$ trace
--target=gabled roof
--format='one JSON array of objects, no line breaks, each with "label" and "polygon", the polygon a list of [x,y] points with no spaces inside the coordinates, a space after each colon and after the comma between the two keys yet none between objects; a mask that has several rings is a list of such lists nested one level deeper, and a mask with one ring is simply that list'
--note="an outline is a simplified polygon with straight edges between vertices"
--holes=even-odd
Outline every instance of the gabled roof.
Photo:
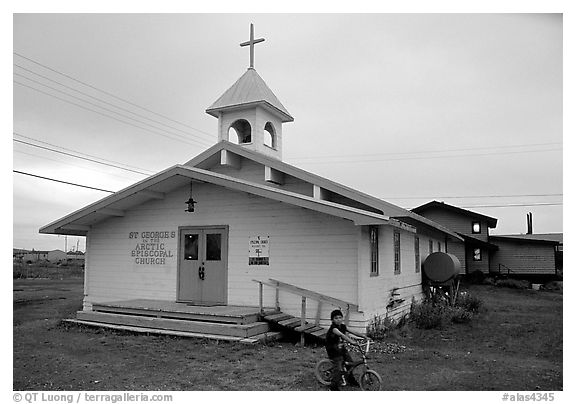
[{"label": "gabled roof", "polygon": [[219,154],[221,150],[226,150],[299,179],[315,185],[378,210],[385,216],[397,219],[413,226],[418,224],[423,225],[446,234],[456,240],[463,241],[462,237],[451,230],[429,219],[390,203],[304,170],[289,164],[227,141],[221,141],[194,158],[185,163],[186,166],[203,167],[208,162],[219,162]]},{"label": "gabled roof", "polygon": [[261,105],[268,109],[273,113],[280,116],[283,122],[292,122],[294,119],[270,89],[264,81],[253,68],[250,68],[227,90],[205,111],[212,116],[218,117],[218,112],[223,111],[241,108],[254,105]]},{"label": "gabled roof", "polygon": [[188,166],[176,165],[104,198],[45,226],[40,229],[40,233],[55,234],[86,235],[92,225],[110,216],[123,216],[124,210],[140,204],[154,198],[162,198],[164,193],[189,184],[191,180],[213,184],[238,191],[245,192],[297,206],[350,220],[359,225],[375,224],[390,225],[410,230],[411,227],[386,216],[326,201],[315,199],[311,197],[264,185],[254,183],[225,175]]},{"label": "gabled roof", "polygon": [[427,210],[436,208],[443,209],[450,211],[455,212],[462,215],[487,221],[489,228],[495,228],[497,223],[497,219],[492,217],[487,216],[476,212],[474,212],[461,208],[441,202],[436,201],[432,201],[425,204],[412,209],[412,212],[416,213],[421,214]]}]

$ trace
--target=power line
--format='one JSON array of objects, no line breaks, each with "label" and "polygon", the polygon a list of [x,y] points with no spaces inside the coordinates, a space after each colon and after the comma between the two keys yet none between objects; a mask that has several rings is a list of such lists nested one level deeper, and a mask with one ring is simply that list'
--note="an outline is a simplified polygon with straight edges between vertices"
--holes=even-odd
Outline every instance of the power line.
[{"label": "power line", "polygon": [[518,207],[539,206],[556,206],[563,205],[563,203],[561,202],[558,202],[554,203],[544,203],[522,204],[514,204],[492,205],[480,205],[462,206],[462,208],[474,208],[495,207]]},{"label": "power line", "polygon": [[75,186],[94,190],[111,193],[115,193],[115,191],[111,191],[93,187],[88,186],[70,182],[55,179],[24,172],[16,170],[13,170],[14,173],[30,176],[42,179],[56,182]]},{"label": "power line", "polygon": [[390,158],[392,159],[375,159],[357,160],[335,161],[314,161],[306,162],[306,164],[338,164],[361,163],[369,163],[391,161],[414,160],[444,159],[451,158],[475,157],[482,156],[507,155],[512,154],[534,153],[543,152],[562,151],[561,147],[560,149],[531,150],[488,153],[469,154],[459,155],[434,156],[420,157]]},{"label": "power line", "polygon": [[484,150],[529,147],[534,147],[558,145],[562,145],[562,142],[552,142],[550,143],[527,144],[513,145],[506,145],[486,147],[465,148],[457,149],[433,150],[424,150],[409,152],[393,152],[379,153],[355,155],[336,155],[314,156],[292,157],[291,160],[321,159],[328,158],[355,158],[374,157],[392,155],[428,154],[429,153],[445,153],[465,151]]},{"label": "power line", "polygon": [[72,157],[84,160],[103,165],[112,167],[139,174],[144,175],[150,175],[139,171],[121,167],[116,165],[102,162],[92,159],[84,157],[61,151],[56,150],[48,147],[37,145],[27,142],[15,139],[12,141],[19,143],[46,150],[61,154]]},{"label": "power line", "polygon": [[197,131],[212,136],[212,134],[203,131],[199,129],[193,127],[187,124],[171,118],[146,108],[127,100],[117,96],[111,93],[96,87],[88,83],[82,81],[39,62],[14,51],[13,54],[51,71],[61,75],[69,79],[100,92],[121,101],[161,117],[168,120]]},{"label": "power line", "polygon": [[[32,82],[48,88],[52,90],[83,102],[88,104],[131,120],[150,127],[164,132],[170,134],[174,136],[183,137],[183,135],[177,134],[158,127],[142,121],[107,108],[70,94],[65,92],[37,81],[21,75],[15,72],[14,75],[20,76]],[[200,143],[204,141],[204,145],[212,145],[207,140],[201,139],[195,140],[194,138],[189,140]],[[22,83],[14,81],[18,84],[22,84]],[[29,87],[34,89],[39,90],[34,87]]]},{"label": "power line", "polygon": [[[24,67],[17,64],[13,65],[17,67],[42,78],[49,81],[69,89],[90,98],[132,114],[159,124],[178,131],[183,133],[187,135],[196,137],[200,140],[204,141],[204,139],[195,134],[190,133],[182,130],[176,127],[168,125],[160,121],[152,119],[143,115],[137,113],[128,109],[109,102],[93,96],[89,94],[67,85],[37,73]],[[31,81],[35,81],[24,75],[13,73],[16,75],[27,79]],[[36,82],[39,84],[44,85],[44,84]],[[52,88],[47,86],[45,87]]]},{"label": "power line", "polygon": [[[523,207],[546,206],[558,206],[563,205],[562,201],[557,203],[544,203],[522,204],[514,204],[492,205],[478,205],[462,206],[462,208],[470,208],[507,207]],[[66,184],[85,188],[105,192],[111,193],[115,193],[115,191],[111,191],[70,182],[55,179],[15,170],[13,172],[24,175],[26,175],[42,179]]]},{"label": "power line", "polygon": [[143,169],[143,168],[132,166],[114,161],[95,156],[77,151],[77,150],[70,149],[50,143],[37,139],[27,136],[21,134],[17,132],[13,132],[13,134],[23,138],[27,139],[43,144],[55,147],[64,150],[84,156],[91,157],[99,160],[108,162],[114,164],[119,164],[125,167],[130,167],[134,169],[147,171],[151,174],[153,173],[152,171]]},{"label": "power line", "polygon": [[172,140],[176,140],[182,142],[186,144],[198,146],[185,140],[180,138],[174,138],[166,135],[146,128],[123,120],[115,117],[92,109],[76,103],[70,101],[57,96],[20,82],[14,81],[15,83],[28,88],[70,104],[74,105],[78,107],[118,121],[130,126],[132,126],[143,130]]},{"label": "power line", "polygon": [[563,196],[563,193],[554,193],[552,194],[517,194],[511,195],[513,194],[507,195],[485,195],[453,196],[430,196],[408,197],[385,197],[385,199],[456,199],[479,198],[495,198],[518,197],[538,197],[559,196]]},{"label": "power line", "polygon": [[45,156],[40,156],[32,153],[28,153],[20,150],[15,150],[14,152],[30,156],[47,160],[56,162],[65,165],[73,166],[74,167],[78,167],[82,169],[93,171],[102,174],[109,175],[127,180],[134,181],[134,179],[110,173],[106,173],[100,170],[95,169],[83,166],[76,164],[74,164],[55,159],[50,158]]}]

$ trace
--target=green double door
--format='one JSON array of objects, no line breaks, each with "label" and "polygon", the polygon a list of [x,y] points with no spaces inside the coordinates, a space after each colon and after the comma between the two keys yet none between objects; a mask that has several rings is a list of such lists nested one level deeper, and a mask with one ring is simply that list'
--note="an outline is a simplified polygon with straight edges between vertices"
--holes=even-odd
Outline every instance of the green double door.
[{"label": "green double door", "polygon": [[186,227],[179,230],[178,287],[178,301],[202,305],[227,304],[227,266],[228,234],[226,227]]}]

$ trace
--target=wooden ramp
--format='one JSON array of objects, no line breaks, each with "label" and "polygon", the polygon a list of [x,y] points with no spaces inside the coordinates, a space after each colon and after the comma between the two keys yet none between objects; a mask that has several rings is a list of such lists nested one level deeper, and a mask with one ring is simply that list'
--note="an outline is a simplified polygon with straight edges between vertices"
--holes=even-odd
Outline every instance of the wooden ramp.
[{"label": "wooden ramp", "polygon": [[310,336],[320,341],[325,341],[327,329],[322,327],[305,321],[303,326],[302,323],[302,319],[291,315],[280,312],[263,315],[263,319],[271,324],[273,328],[284,329],[300,333],[306,336]]},{"label": "wooden ramp", "polygon": [[261,316],[276,314],[275,310],[264,310],[261,315],[259,308],[238,306],[196,306],[180,303],[141,299],[136,300],[93,304],[93,311],[77,311],[76,320],[66,320],[73,323],[91,326],[126,330],[136,332],[174,335],[188,337],[216,339],[249,343],[270,341],[281,337],[281,333],[277,331],[272,331],[268,323],[261,320]]},{"label": "wooden ramp", "polygon": [[[344,323],[348,325],[351,310],[358,312],[358,305],[336,298],[313,291],[281,281],[270,279],[267,281],[254,279],[253,281],[259,284],[259,305],[263,319],[281,329],[288,329],[300,333],[300,343],[304,345],[306,336],[311,336],[324,342],[327,330],[319,325],[321,318],[323,304],[328,304],[334,307],[340,308],[344,313]],[[279,298],[280,291],[287,292],[301,297],[301,306],[300,317],[297,317],[283,313],[280,309]],[[275,307],[277,312],[265,314],[265,310],[263,304],[264,299],[263,290],[263,286],[272,287],[275,291]],[[317,301],[315,319],[314,323],[307,322],[305,318],[310,318],[306,313],[307,299]]]}]

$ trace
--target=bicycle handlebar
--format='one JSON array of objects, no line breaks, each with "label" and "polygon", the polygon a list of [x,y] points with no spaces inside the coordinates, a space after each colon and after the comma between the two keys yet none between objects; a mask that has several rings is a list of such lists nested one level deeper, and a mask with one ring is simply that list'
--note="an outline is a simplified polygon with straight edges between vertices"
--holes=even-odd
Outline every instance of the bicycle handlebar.
[{"label": "bicycle handlebar", "polygon": [[353,347],[364,348],[365,346],[364,353],[366,354],[368,353],[370,346],[370,342],[371,344],[372,340],[368,338],[367,338],[360,339],[364,342],[356,344],[352,344],[348,342],[344,342],[348,345]]}]

